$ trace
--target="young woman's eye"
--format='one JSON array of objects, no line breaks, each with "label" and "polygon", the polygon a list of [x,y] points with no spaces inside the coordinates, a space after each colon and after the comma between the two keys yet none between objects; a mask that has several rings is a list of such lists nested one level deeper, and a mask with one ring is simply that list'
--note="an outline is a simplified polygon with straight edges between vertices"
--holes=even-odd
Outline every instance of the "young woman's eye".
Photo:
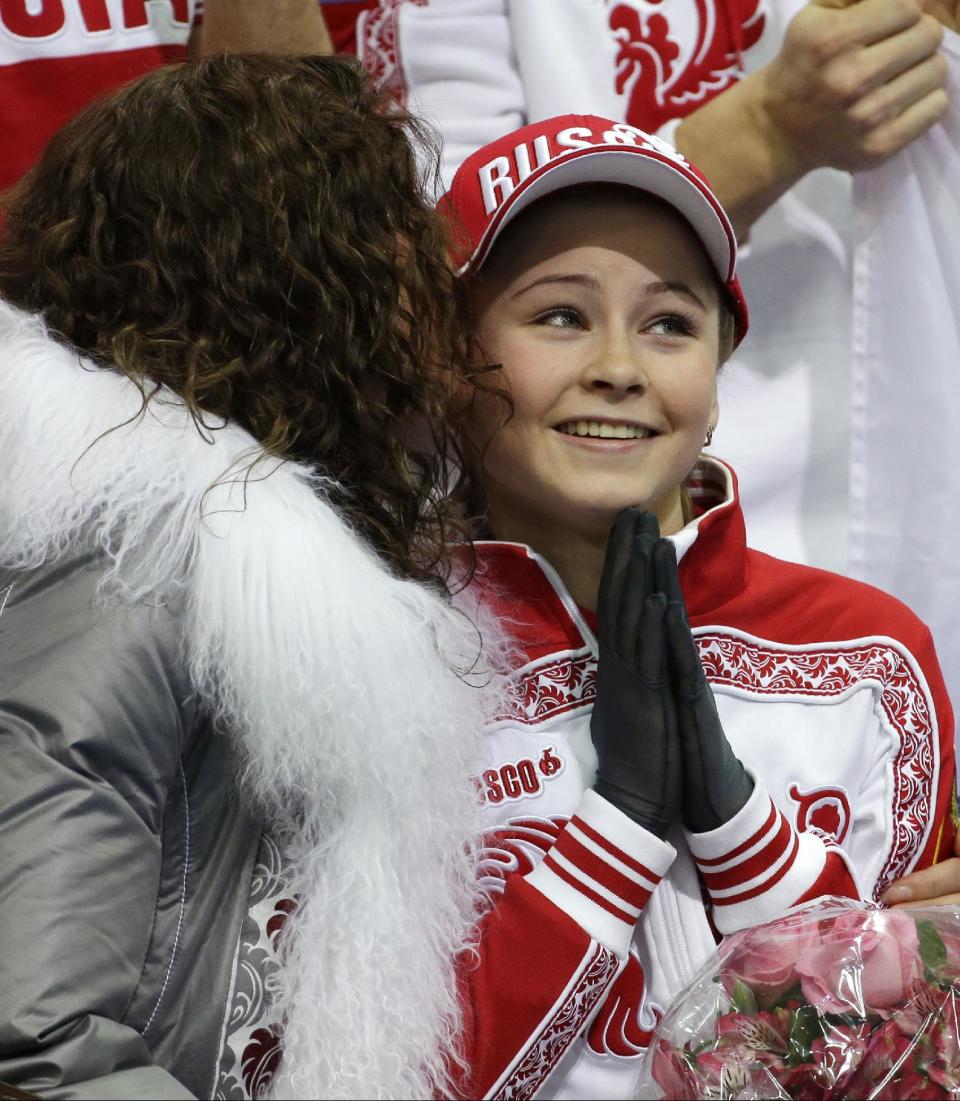
[{"label": "young woman's eye", "polygon": [[659,335],[678,336],[693,335],[696,331],[696,325],[694,319],[688,315],[677,313],[670,313],[657,318],[649,326],[649,330]]},{"label": "young woman's eye", "polygon": [[581,314],[575,309],[568,307],[556,307],[539,314],[535,320],[537,324],[558,328],[585,328],[585,322]]}]

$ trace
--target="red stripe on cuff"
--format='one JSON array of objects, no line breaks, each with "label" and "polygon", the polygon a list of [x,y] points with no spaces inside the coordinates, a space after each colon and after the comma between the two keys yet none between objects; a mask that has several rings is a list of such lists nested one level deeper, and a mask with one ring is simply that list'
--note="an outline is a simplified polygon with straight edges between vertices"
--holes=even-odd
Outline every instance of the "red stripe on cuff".
[{"label": "red stripe on cuff", "polygon": [[[641,908],[650,897],[650,890],[630,879],[583,845],[565,829],[560,835],[554,847],[554,851],[558,852],[579,869],[628,904]],[[658,883],[658,877],[651,877],[651,881],[654,886]]]},{"label": "red stripe on cuff", "polygon": [[786,818],[780,816],[780,827],[770,841],[748,859],[722,872],[703,874],[704,881],[709,890],[714,891],[736,887],[753,879],[772,867],[788,849],[793,835],[793,830]]},{"label": "red stripe on cuff", "polygon": [[614,905],[570,873],[552,858],[549,851],[544,858],[543,863],[548,866],[552,872],[601,908],[623,922],[631,928],[636,924],[637,919]]},{"label": "red stripe on cuff", "polygon": [[574,815],[571,822],[587,836],[593,842],[631,869],[656,884],[662,877],[631,857],[623,850],[615,845],[589,825],[580,816]]},{"label": "red stripe on cuff", "polygon": [[748,901],[770,890],[785,877],[795,862],[799,845],[799,834],[794,833],[794,842],[789,857],[775,875],[766,881],[745,892],[738,895],[711,899],[715,907],[732,905]]},{"label": "red stripe on cuff", "polygon": [[779,813],[778,809],[770,800],[770,813],[762,826],[744,842],[728,853],[718,858],[708,859],[695,858],[701,869],[726,863],[749,849],[758,842],[761,838],[773,825]]}]

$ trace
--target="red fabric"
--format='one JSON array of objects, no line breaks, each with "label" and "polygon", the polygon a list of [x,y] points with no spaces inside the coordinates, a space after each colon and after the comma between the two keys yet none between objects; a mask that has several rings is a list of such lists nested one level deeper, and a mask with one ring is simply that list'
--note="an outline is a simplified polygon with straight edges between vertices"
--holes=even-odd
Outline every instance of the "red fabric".
[{"label": "red fabric", "polygon": [[[773,866],[780,859],[790,846],[792,838],[792,832],[789,822],[772,807],[771,819],[780,818],[779,827],[773,837],[755,853],[745,860],[724,871],[704,874],[704,882],[711,892],[725,890],[747,882],[761,874],[765,869]],[[755,840],[751,837],[750,842],[737,847],[745,852]],[[701,867],[705,866],[707,862],[702,862]],[[733,853],[727,859],[733,859]]]},{"label": "red fabric", "polygon": [[573,825],[591,840],[615,859],[624,864],[638,874],[655,883],[659,880],[659,876],[645,865],[634,859],[617,846],[610,842],[580,817],[575,815],[572,820]]},{"label": "red fabric", "polygon": [[[628,926],[632,926],[635,920],[632,915],[628,913],[592,889],[553,858],[553,853],[560,850],[556,847],[544,856],[544,863],[560,878],[592,902],[621,922]],[[645,897],[637,900],[645,902],[649,894],[644,892]]]},{"label": "red fabric", "polygon": [[[711,896],[714,907],[729,906],[756,899],[765,894],[780,882],[791,870],[799,848],[799,836],[784,818],[783,823],[782,836],[785,843],[791,846],[789,856],[775,874],[761,881],[751,888],[736,895],[718,898]],[[858,898],[858,892],[851,879],[849,889],[841,892],[845,897]],[[761,861],[757,861],[762,870],[774,866],[765,853]]]},{"label": "red fabric", "polygon": [[[591,949],[591,937],[520,875],[512,875],[496,907],[482,919],[479,958],[466,953],[459,962],[459,978],[465,1014],[463,1054],[470,1069],[468,1078],[458,1078],[464,1097],[485,1097],[513,1060],[552,1019],[551,1010],[563,1002],[562,996]],[[609,982],[578,1010],[584,1022]],[[610,967],[610,982],[620,967]]]},{"label": "red fabric", "polygon": [[805,893],[796,900],[798,904],[828,896],[857,898],[857,894],[848,868],[844,860],[836,851],[832,849],[828,851],[827,861],[821,874]]},{"label": "red fabric", "polygon": [[14,65],[0,66],[0,138],[0,191],[10,187],[36,162],[50,138],[61,126],[95,98],[167,62],[184,58],[187,52],[185,46],[159,45],[154,47],[128,51],[58,58],[29,60]]},{"label": "red fabric", "polygon": [[356,32],[356,22],[361,12],[373,9],[377,4],[377,0],[348,0],[348,2],[321,2],[321,6],[334,48],[337,53],[357,54]]}]

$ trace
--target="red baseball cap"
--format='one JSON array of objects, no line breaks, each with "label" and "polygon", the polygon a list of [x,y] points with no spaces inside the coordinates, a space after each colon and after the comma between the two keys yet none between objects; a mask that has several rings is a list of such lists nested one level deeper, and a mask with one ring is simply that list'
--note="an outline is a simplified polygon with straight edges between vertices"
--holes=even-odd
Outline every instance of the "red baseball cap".
[{"label": "red baseball cap", "polygon": [[581,184],[608,183],[633,187],[662,199],[679,212],[695,231],[726,290],[735,318],[736,344],[740,342],[748,329],[748,310],[736,272],[737,243],[730,221],[704,177],[676,150],[665,141],[628,124],[590,115],[563,115],[524,126],[479,149],[463,162],[437,208],[454,223],[454,258],[464,276],[479,269],[501,232],[520,212],[547,195]]}]

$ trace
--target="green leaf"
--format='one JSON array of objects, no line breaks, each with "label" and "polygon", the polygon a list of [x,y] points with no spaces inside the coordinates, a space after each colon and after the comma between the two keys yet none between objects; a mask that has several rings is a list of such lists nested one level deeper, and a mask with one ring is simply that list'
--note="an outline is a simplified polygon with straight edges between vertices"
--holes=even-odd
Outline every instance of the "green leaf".
[{"label": "green leaf", "polygon": [[791,1011],[788,1035],[788,1054],[785,1061],[788,1066],[794,1067],[810,1061],[812,1053],[812,1046],[815,1040],[824,1036],[823,1024],[814,1006],[806,1005]]},{"label": "green leaf", "polygon": [[925,967],[934,977],[939,977],[947,963],[947,954],[945,946],[933,922],[928,919],[921,919],[916,921],[918,935],[920,954]]},{"label": "green leaf", "polygon": [[743,980],[738,979],[734,985],[731,995],[732,1002],[736,1010],[741,1013],[750,1016],[755,1015],[758,1011],[756,999],[752,990]]}]

